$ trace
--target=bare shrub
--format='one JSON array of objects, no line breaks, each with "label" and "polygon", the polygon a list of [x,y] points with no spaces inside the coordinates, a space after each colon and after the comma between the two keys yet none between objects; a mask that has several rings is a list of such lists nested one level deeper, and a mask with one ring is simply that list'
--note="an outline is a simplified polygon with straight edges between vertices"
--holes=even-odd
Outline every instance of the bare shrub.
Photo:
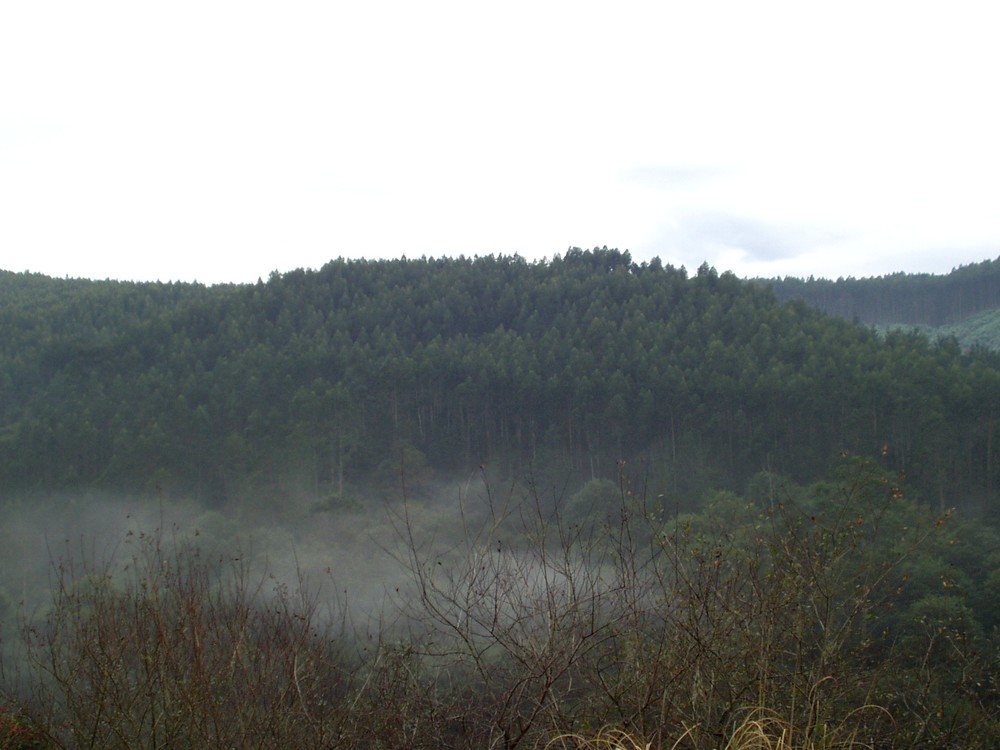
[{"label": "bare shrub", "polygon": [[113,563],[67,558],[56,566],[52,604],[42,621],[25,626],[29,662],[37,671],[31,703],[47,716],[48,732],[58,746],[95,748],[276,747],[329,747],[342,729],[339,700],[351,690],[353,671],[330,622],[321,616],[316,599],[302,589],[292,592],[265,574],[252,578],[249,566],[236,557],[204,561],[196,548],[176,539],[168,545],[160,534],[138,534],[130,540],[132,554],[122,569]]},{"label": "bare shrub", "polygon": [[579,672],[613,632],[609,624],[619,616],[615,572],[608,559],[609,550],[548,518],[535,497],[510,494],[498,502],[487,487],[488,514],[484,524],[464,524],[461,542],[446,549],[427,549],[414,538],[408,518],[403,517],[404,562],[413,575],[413,590],[405,593],[402,605],[410,620],[423,627],[421,657],[438,684],[449,686],[448,700],[461,709],[460,725],[473,730],[464,737],[471,747],[510,748],[531,744],[550,730],[581,724],[588,709],[584,693],[588,683]]},{"label": "bare shrub", "polygon": [[436,677],[461,684],[471,697],[465,722],[482,730],[475,746],[508,748],[543,743],[546,738],[610,725],[661,748],[682,740],[688,747],[722,747],[750,714],[760,726],[789,728],[786,747],[862,746],[894,740],[895,726],[877,702],[894,679],[891,646],[878,615],[892,601],[901,563],[925,542],[935,524],[912,528],[912,506],[900,512],[901,494],[874,465],[849,461],[838,481],[793,492],[767,506],[750,505],[729,492],[716,494],[702,515],[664,518],[662,509],[646,507],[622,478],[618,506],[602,524],[582,528],[564,522],[530,494],[489,500],[488,522],[469,526],[457,547],[432,549],[417,543],[404,516],[401,526],[416,594],[407,605],[411,620],[426,628],[420,660]]},{"label": "bare shrub", "polygon": [[[18,704],[48,746],[72,748],[540,748],[785,748],[789,750],[939,746],[988,746],[997,733],[992,657],[978,664],[965,611],[953,599],[923,596],[909,606],[907,619],[891,615],[914,557],[946,520],[918,512],[889,477],[868,462],[848,462],[837,481],[773,493],[756,505],[724,491],[709,497],[700,515],[670,515],[633,492],[626,476],[620,478],[614,505],[583,520],[516,487],[498,498],[487,483],[474,511],[464,494],[457,510],[459,534],[430,539],[424,532],[445,524],[442,508],[421,520],[399,505],[397,559],[411,575],[386,617],[358,636],[343,606],[324,612],[317,594],[301,582],[291,588],[235,555],[207,560],[186,539],[140,534],[130,537],[125,565],[70,557],[54,569],[52,605],[26,632],[33,691]],[[957,687],[967,692],[961,713],[949,714],[944,695]]]}]

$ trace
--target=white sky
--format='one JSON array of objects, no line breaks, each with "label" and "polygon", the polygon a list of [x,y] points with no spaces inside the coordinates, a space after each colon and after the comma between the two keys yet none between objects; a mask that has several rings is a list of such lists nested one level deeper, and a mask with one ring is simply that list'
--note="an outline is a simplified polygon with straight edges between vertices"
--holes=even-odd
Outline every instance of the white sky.
[{"label": "white sky", "polygon": [[288,2],[5,0],[0,5],[0,268],[56,275],[148,280],[253,281],[274,271],[319,267],[332,258],[514,253],[533,259],[604,244],[693,269],[704,261],[742,276],[869,276],[903,270],[935,273],[1000,255],[1000,22],[1000,11],[986,2],[621,2]]}]

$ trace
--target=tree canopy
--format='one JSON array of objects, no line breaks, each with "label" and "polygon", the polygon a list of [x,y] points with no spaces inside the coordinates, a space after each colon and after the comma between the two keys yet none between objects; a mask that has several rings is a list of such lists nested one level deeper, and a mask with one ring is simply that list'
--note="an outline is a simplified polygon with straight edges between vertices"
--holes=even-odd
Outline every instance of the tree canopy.
[{"label": "tree canopy", "polygon": [[547,262],[529,262],[518,256],[377,261],[335,260],[315,271],[296,270],[248,285],[217,286],[54,279],[28,274],[0,273],[0,481],[6,494],[65,487],[99,487],[131,491],[154,487],[230,503],[249,492],[268,493],[287,481],[303,483],[320,496],[341,495],[382,475],[406,454],[437,476],[486,464],[510,476],[553,470],[578,480],[614,476],[622,459],[643,467],[647,480],[684,500],[713,487],[742,489],[748,477],[762,470],[780,471],[801,481],[813,480],[842,452],[879,457],[934,502],[993,513],[997,483],[994,437],[1000,402],[1000,372],[989,352],[963,353],[951,339],[935,343],[916,333],[894,333],[884,336],[793,301],[781,304],[770,290],[703,265],[695,274],[655,261],[639,264],[618,249],[572,250]]}]

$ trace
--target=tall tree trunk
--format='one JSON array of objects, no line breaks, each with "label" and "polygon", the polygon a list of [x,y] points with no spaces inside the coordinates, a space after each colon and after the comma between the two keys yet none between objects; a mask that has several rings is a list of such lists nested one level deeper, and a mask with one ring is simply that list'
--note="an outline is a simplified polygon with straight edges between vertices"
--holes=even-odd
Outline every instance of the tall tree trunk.
[{"label": "tall tree trunk", "polygon": [[994,426],[995,424],[992,411],[988,418],[987,428],[986,469],[985,486],[987,503],[992,504],[993,492],[993,448]]}]

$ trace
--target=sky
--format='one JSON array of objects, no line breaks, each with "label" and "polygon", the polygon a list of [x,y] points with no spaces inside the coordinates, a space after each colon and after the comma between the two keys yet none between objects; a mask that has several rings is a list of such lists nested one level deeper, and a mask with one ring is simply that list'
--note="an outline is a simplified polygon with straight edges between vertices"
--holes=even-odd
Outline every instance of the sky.
[{"label": "sky", "polygon": [[6,0],[0,6],[0,269],[57,276],[156,281],[251,282],[277,271],[320,267],[331,259],[511,254],[544,260],[573,247],[614,247],[692,270],[705,262],[740,276],[860,277],[899,272],[946,273],[956,266],[1000,257],[1000,45],[996,41],[998,11],[986,2],[652,2],[378,2],[298,2]]}]

